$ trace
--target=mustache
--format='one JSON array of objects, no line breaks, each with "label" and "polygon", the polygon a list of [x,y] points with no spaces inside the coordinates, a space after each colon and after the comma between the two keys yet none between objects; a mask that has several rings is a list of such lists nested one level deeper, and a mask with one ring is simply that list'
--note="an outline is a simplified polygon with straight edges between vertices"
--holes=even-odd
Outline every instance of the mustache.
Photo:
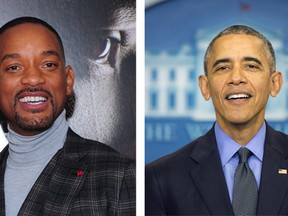
[{"label": "mustache", "polygon": [[35,87],[30,88],[32,87],[27,88],[29,87],[25,88],[24,88],[17,92],[15,96],[15,100],[16,102],[17,98],[19,98],[20,95],[27,92],[43,92],[47,94],[52,100],[53,98],[53,97],[51,93],[51,92],[46,89]]}]

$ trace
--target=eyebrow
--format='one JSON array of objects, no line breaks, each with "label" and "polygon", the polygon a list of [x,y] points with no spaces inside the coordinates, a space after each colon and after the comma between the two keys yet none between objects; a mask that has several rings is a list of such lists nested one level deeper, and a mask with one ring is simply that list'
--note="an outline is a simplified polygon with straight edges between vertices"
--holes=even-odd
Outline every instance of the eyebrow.
[{"label": "eyebrow", "polygon": [[2,62],[7,59],[12,58],[12,59],[19,58],[20,58],[20,54],[16,53],[12,53],[14,54],[7,54],[2,57],[0,61]]},{"label": "eyebrow", "polygon": [[[3,56],[0,60],[2,62],[7,59],[14,59],[19,58],[22,56],[18,53],[14,53],[10,54],[7,54]],[[46,50],[48,51],[44,51],[40,54],[43,56],[56,56],[60,58],[60,56],[58,52],[53,50]]]},{"label": "eyebrow", "polygon": [[244,57],[244,61],[252,61],[257,63],[262,66],[262,65],[261,61],[256,58],[252,57]]},{"label": "eyebrow", "polygon": [[[222,58],[224,59],[220,59],[216,61],[215,62],[212,67],[213,67],[213,68],[219,64],[223,63],[227,63],[232,62],[232,60],[228,58]],[[262,66],[262,65],[261,61],[256,58],[252,57],[244,57],[243,60],[246,61],[250,61],[255,62]]]},{"label": "eyebrow", "polygon": [[46,50],[48,51],[44,51],[40,54],[43,56],[56,56],[60,58],[60,56],[58,52],[54,50]]},{"label": "eyebrow", "polygon": [[225,59],[220,59],[215,62],[212,67],[213,68],[218,65],[218,64],[231,62],[231,59],[227,58],[223,58]]}]

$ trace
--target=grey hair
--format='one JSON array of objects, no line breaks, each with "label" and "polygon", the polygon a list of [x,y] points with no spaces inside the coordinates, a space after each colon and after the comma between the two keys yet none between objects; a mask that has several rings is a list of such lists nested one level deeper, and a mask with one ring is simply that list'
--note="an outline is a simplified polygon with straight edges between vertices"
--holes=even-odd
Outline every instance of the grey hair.
[{"label": "grey hair", "polygon": [[211,52],[211,51],[216,40],[224,35],[237,34],[249,35],[254,36],[258,38],[262,41],[264,45],[264,49],[266,50],[266,54],[268,58],[271,72],[274,72],[276,69],[276,62],[275,53],[272,45],[268,39],[263,35],[259,32],[252,28],[244,25],[234,25],[225,29],[218,34],[210,43],[206,51],[204,58],[204,70],[206,77],[208,73],[207,68],[208,57],[209,59]]}]

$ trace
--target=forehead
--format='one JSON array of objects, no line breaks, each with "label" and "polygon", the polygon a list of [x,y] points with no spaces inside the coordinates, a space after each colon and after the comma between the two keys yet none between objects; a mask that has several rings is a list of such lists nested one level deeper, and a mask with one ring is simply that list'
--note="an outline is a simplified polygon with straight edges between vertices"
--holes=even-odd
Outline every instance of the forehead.
[{"label": "forehead", "polygon": [[60,46],[57,38],[55,34],[45,27],[39,24],[29,23],[23,23],[25,24],[20,24],[9,28],[0,35],[0,50],[2,50],[6,48],[13,49],[19,49],[28,45],[41,46],[45,45],[47,48],[60,49]]},{"label": "forehead", "polygon": [[215,41],[211,50],[211,55],[220,54],[238,55],[243,54],[243,55],[247,54],[254,54],[258,53],[259,54],[263,54],[264,50],[264,46],[263,41],[256,37],[256,36],[241,34],[228,34],[230,35],[226,35],[222,36]]},{"label": "forehead", "polygon": [[224,35],[216,39],[210,51],[207,56],[207,70],[211,70],[216,61],[217,62],[225,59],[225,62],[235,63],[238,62],[245,62],[249,59],[253,58],[259,60],[265,69],[270,67],[270,55],[262,40],[255,36],[242,34],[230,34],[228,35]]}]

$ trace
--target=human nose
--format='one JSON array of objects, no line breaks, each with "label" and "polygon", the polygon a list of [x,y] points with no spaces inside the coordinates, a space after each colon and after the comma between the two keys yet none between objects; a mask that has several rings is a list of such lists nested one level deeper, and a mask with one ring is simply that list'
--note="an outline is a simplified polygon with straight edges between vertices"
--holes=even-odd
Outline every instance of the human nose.
[{"label": "human nose", "polygon": [[23,85],[27,85],[35,87],[36,86],[45,83],[45,80],[41,72],[41,70],[36,68],[37,67],[30,67],[25,70],[23,75],[21,79],[21,84]]},{"label": "human nose", "polygon": [[230,71],[230,76],[228,80],[228,84],[237,85],[239,85],[247,82],[246,76],[245,75],[245,71],[240,68],[240,67],[237,66],[233,68],[234,69]]}]

